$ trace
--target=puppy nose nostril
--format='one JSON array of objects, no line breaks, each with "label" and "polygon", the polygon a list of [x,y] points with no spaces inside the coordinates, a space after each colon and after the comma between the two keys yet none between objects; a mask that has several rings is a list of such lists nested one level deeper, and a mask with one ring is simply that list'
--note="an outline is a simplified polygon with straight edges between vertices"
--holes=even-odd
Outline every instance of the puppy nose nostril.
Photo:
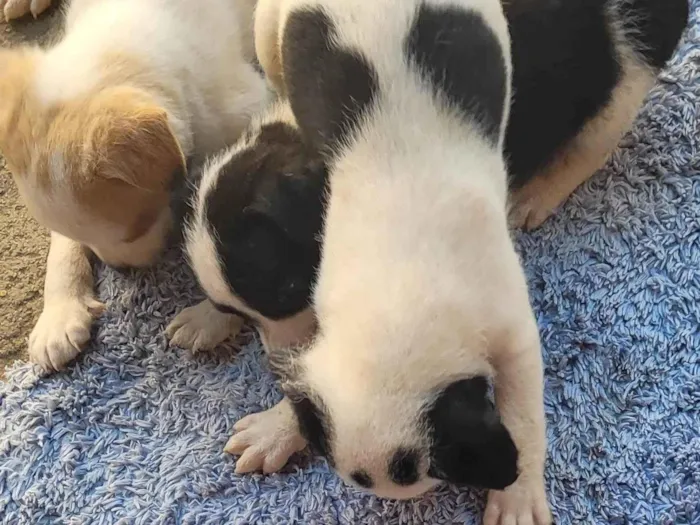
[{"label": "puppy nose nostril", "polygon": [[352,472],[351,476],[352,480],[360,486],[367,489],[372,488],[373,484],[372,479],[368,473],[362,470]]},{"label": "puppy nose nostril", "polygon": [[392,481],[399,485],[405,486],[415,484],[419,478],[418,470],[419,458],[417,451],[411,449],[399,448],[395,453],[392,458],[389,465],[389,476]]}]

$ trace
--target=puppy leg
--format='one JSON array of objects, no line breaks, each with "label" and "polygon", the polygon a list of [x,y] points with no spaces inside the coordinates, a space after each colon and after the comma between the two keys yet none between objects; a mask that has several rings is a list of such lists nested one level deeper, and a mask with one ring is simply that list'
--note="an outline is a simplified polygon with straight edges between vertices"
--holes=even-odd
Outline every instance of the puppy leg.
[{"label": "puppy leg", "polygon": [[261,470],[265,473],[271,473],[277,471],[283,467],[294,453],[303,450],[306,446],[306,442],[300,433],[297,420],[289,400],[285,398],[272,408],[263,412],[249,415],[238,421],[234,427],[235,433],[229,440],[224,449],[228,453],[241,456],[237,459],[235,473],[246,473]]},{"label": "puppy leg", "polygon": [[311,309],[307,309],[289,318],[280,320],[263,320],[258,328],[262,343],[266,351],[281,349],[287,348],[305,343],[312,337],[315,332],[317,326],[315,316]]},{"label": "puppy leg", "polygon": [[278,41],[280,20],[279,20],[281,0],[258,0],[255,15],[254,31],[255,43],[255,49],[258,60],[268,80],[278,95],[284,96],[285,92],[280,54]]},{"label": "puppy leg", "polygon": [[30,12],[35,19],[51,5],[51,0],[0,0],[0,9],[2,9],[6,21],[24,16]]},{"label": "puppy leg", "polygon": [[512,227],[524,227],[527,231],[538,227],[565,201],[574,190],[603,166],[633,122],[648,92],[654,84],[655,76],[650,69],[639,66],[628,66],[627,72],[618,86],[614,89],[610,104],[601,113],[588,123],[579,135],[559,154],[557,158],[540,173],[514,194],[511,205],[510,222]]},{"label": "puppy leg", "polygon": [[44,298],[44,308],[29,338],[29,353],[31,361],[37,364],[45,372],[62,369],[78,355],[90,338],[90,330],[93,320],[101,314],[105,305],[96,300],[91,265],[84,247],[78,243],[56,233],[51,233],[51,243],[47,263]]},{"label": "puppy leg", "polygon": [[235,337],[240,331],[243,325],[243,320],[237,315],[221,312],[207,299],[194,306],[186,308],[179,313],[166,329],[166,335],[174,345],[197,352],[201,350],[209,350],[214,348],[230,337]]},{"label": "puppy leg", "polygon": [[516,482],[502,491],[490,490],[483,525],[551,525],[551,517],[544,486],[544,467],[546,447],[545,419],[543,405],[543,374],[539,336],[534,319],[527,323],[527,328],[510,337],[505,346],[506,350],[496,353],[494,361],[496,376],[495,392],[497,405],[504,424],[509,431],[519,452],[519,476]]}]

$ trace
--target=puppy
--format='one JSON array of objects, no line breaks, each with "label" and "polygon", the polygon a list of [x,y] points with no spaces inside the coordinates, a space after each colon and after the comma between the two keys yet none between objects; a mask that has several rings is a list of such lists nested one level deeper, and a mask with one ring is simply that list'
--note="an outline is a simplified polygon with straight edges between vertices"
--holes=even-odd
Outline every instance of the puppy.
[{"label": "puppy", "polygon": [[504,0],[512,41],[514,98],[506,142],[513,194],[511,216],[511,225],[532,230],[544,222],[577,187],[603,166],[633,122],[660,70],[671,57],[688,22],[688,0],[568,0],[564,3],[545,0]]},{"label": "puppy", "polygon": [[184,229],[185,245],[191,265],[208,299],[197,305],[184,310],[167,326],[166,333],[173,344],[196,351],[213,348],[227,338],[237,334],[246,319],[257,327],[266,350],[272,350],[302,343],[315,331],[315,319],[309,307],[312,287],[320,256],[320,236],[327,172],[320,154],[303,140],[287,101],[278,101],[261,113],[237,144],[210,159],[195,179],[197,183],[191,208],[193,212]]},{"label": "puppy", "polygon": [[[228,449],[243,454],[243,462],[276,462],[285,441],[294,449],[302,437],[324,455],[345,481],[388,498],[415,498],[442,481],[490,488],[487,521],[549,523],[543,476],[545,437],[539,334],[529,303],[526,283],[510,238],[506,213],[507,179],[503,148],[510,101],[510,40],[501,4],[495,0],[463,0],[458,2],[381,0],[377,2],[289,0],[258,2],[256,38],[260,63],[273,82],[280,81],[305,139],[324,155],[328,168],[328,191],[320,262],[312,299],[320,329],[311,344],[271,359],[288,397],[272,410],[241,421]],[[496,407],[489,398],[488,385],[495,376]]]},{"label": "puppy", "polygon": [[253,114],[263,108],[270,98],[264,81],[245,58],[252,58],[252,0],[237,2],[217,0],[200,5],[184,0],[74,0],[68,9],[65,36],[48,50],[25,47],[0,52],[0,148],[28,207],[35,217],[52,231],[45,290],[44,309],[29,339],[29,358],[46,370],[59,370],[74,358],[88,339],[92,320],[104,307],[95,299],[89,252],[113,266],[147,266],[161,253],[173,223],[170,194],[184,182],[186,158],[208,155],[237,140]]}]

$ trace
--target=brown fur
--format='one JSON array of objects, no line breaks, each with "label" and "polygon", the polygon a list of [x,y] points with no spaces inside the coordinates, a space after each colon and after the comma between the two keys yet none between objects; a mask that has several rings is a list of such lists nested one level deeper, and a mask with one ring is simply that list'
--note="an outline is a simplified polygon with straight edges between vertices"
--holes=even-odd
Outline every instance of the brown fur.
[{"label": "brown fur", "polygon": [[[114,56],[106,63],[100,85],[79,98],[45,106],[38,100],[31,87],[37,51],[29,49],[3,51],[0,57],[0,66],[4,71],[0,86],[0,147],[28,205],[46,225],[80,241],[91,243],[65,225],[54,225],[52,219],[58,214],[80,214],[80,222],[119,226],[123,231],[120,241],[128,243],[142,236],[169,205],[169,191],[173,174],[185,169],[184,155],[168,123],[166,111],[157,104],[151,95],[157,88],[144,67],[128,57]],[[50,197],[60,189],[68,191],[79,209],[66,210],[66,203]],[[60,210],[47,210],[47,202],[54,202]],[[146,89],[125,86],[124,82],[142,86]],[[61,163],[58,174],[56,162]]]}]

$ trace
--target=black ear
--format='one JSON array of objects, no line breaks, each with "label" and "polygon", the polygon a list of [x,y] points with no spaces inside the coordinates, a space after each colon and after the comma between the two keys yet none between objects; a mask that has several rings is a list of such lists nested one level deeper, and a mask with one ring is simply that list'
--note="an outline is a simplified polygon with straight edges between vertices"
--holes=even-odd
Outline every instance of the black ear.
[{"label": "black ear", "polygon": [[485,378],[481,376],[454,382],[441,392],[425,416],[432,440],[431,445],[429,475],[434,478],[462,485],[501,490],[514,482],[518,476],[518,452],[508,431],[501,422],[494,406],[488,397],[488,384]]},{"label": "black ear", "polygon": [[326,192],[327,171],[324,163],[319,159],[307,159],[305,164],[294,168],[263,181],[259,184],[252,202],[244,209],[244,214],[254,214],[264,216],[278,227],[293,242],[307,245],[315,243],[321,232]]},{"label": "black ear", "polygon": [[325,200],[326,168],[320,159],[303,143],[297,130],[283,123],[272,123],[262,128],[254,146],[235,155],[222,171],[216,185],[207,198],[207,220],[214,233],[218,253],[231,289],[247,306],[269,319],[279,320],[294,315],[308,307],[320,255],[320,237]]},{"label": "black ear", "polygon": [[217,248],[224,267],[227,279],[234,293],[239,297],[251,308],[269,319],[277,320],[286,318],[296,314],[309,306],[311,292],[319,259],[319,245],[313,242],[307,243],[293,242],[274,217],[261,211],[246,209],[227,231],[217,236]]}]

